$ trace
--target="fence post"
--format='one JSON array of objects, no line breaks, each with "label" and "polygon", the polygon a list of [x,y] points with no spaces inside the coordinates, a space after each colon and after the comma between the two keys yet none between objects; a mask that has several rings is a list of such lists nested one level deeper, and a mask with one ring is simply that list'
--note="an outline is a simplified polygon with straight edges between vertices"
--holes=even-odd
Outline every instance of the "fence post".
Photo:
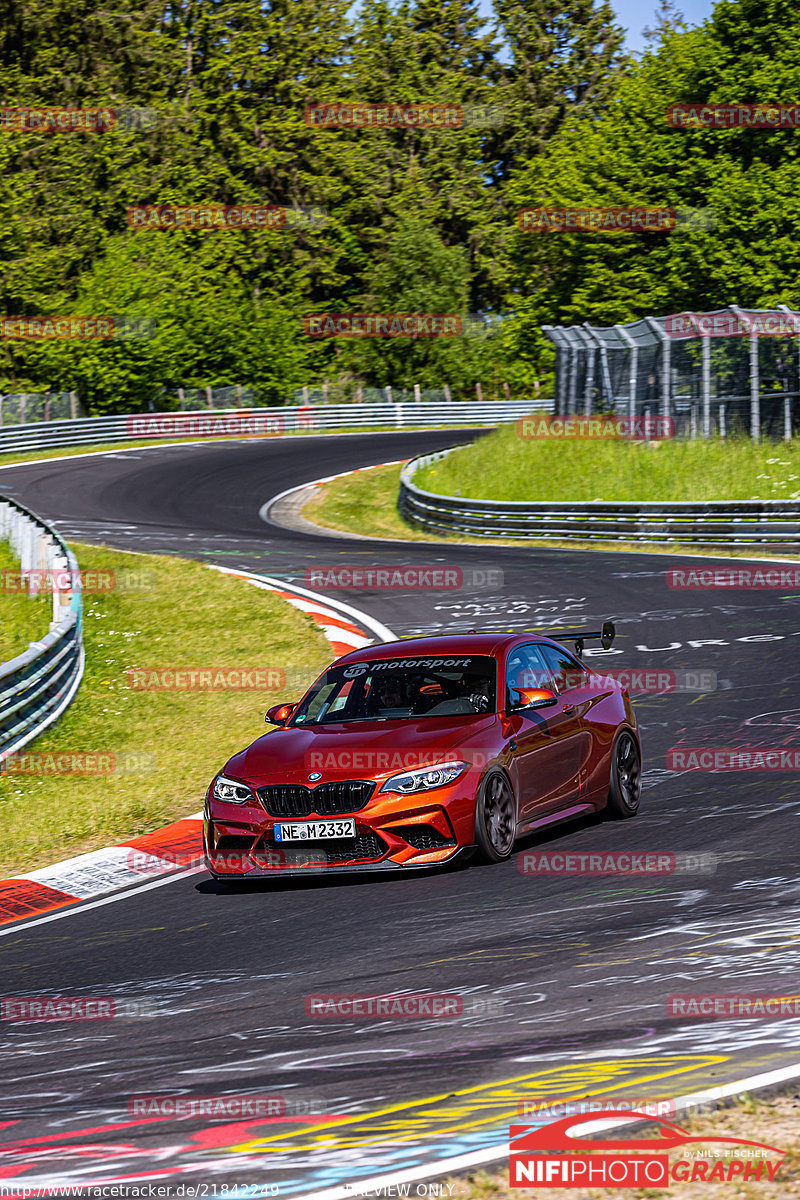
[{"label": "fence post", "polygon": [[719,422],[720,436],[723,441],[726,437],[726,405],[721,402],[719,410]]},{"label": "fence post", "polygon": [[206,385],[205,389],[207,402],[207,406],[209,410],[213,409],[213,403],[212,390],[210,385]]},{"label": "fence post", "polygon": [[629,419],[632,425],[636,414],[636,396],[638,376],[638,346],[621,324],[617,324],[613,327],[623,341],[627,344],[630,353],[629,374],[628,409]]},{"label": "fence post", "polygon": [[792,440],[791,400],[791,396],[787,395],[784,398],[784,440],[788,442]]},{"label": "fence post", "polygon": [[483,398],[481,384],[480,382],[476,382],[476,393],[479,404],[483,402]]},{"label": "fence post", "polygon": [[503,388],[506,401],[510,402],[511,400],[510,391],[509,386],[507,381],[503,381]]},{"label": "fence post", "polygon": [[185,411],[185,394],[184,389],[182,386],[178,388],[179,405],[180,411]]},{"label": "fence post", "polygon": [[451,394],[449,384],[446,383],[444,386],[444,391],[445,399],[447,403],[451,403]]},{"label": "fence post", "polygon": [[20,399],[20,424],[26,424],[26,412],[27,394],[21,394]]},{"label": "fence post", "polygon": [[760,389],[758,339],[758,334],[751,329],[751,322],[746,313],[737,305],[729,305],[728,310],[736,315],[746,329],[750,328],[749,366],[750,380],[750,430],[751,440],[756,441],[760,440]]},{"label": "fence post", "polygon": [[386,385],[385,390],[386,402],[390,404],[392,403],[392,389],[390,385]]},{"label": "fence post", "polygon": [[328,404],[328,384],[325,380],[322,385],[322,403],[326,405]]},{"label": "fence post", "polygon": [[420,384],[414,383],[414,400],[416,404],[421,402],[420,388]]},{"label": "fence post", "polygon": [[704,334],[702,338],[702,395],[703,417],[702,421],[703,431],[703,438],[708,439],[711,433],[710,400],[710,335]]},{"label": "fence post", "polygon": [[73,420],[77,418],[77,395],[75,391],[70,391],[69,395],[70,401],[70,415]]}]

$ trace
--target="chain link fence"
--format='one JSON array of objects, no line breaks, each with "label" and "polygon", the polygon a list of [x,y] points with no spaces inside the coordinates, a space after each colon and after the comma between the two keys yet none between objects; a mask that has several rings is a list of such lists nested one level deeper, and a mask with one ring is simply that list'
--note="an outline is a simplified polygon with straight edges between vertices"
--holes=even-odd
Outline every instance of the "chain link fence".
[{"label": "chain link fence", "polygon": [[745,310],[733,305],[713,312],[676,314],[606,327],[584,325],[541,327],[556,349],[555,414],[561,417],[607,413],[628,417],[659,416],[673,420],[676,436],[691,438],[748,434],[753,438],[789,439],[800,432],[800,315],[782,304],[773,310]]},{"label": "chain link fence", "polygon": [[45,393],[0,394],[0,425],[14,425],[80,418],[87,415],[74,390],[69,392]]}]

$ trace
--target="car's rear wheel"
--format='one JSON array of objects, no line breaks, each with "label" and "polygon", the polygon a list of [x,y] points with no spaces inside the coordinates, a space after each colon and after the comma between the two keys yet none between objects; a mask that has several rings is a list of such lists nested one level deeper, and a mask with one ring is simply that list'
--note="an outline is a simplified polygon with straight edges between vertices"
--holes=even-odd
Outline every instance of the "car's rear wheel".
[{"label": "car's rear wheel", "polygon": [[609,816],[616,819],[626,819],[634,816],[639,808],[641,792],[641,755],[637,741],[629,731],[624,730],[618,734],[612,750],[610,780],[607,810]]},{"label": "car's rear wheel", "polygon": [[479,790],[476,813],[476,839],[483,855],[491,861],[496,862],[503,861],[511,855],[515,839],[515,803],[511,785],[505,775],[498,771],[493,771],[488,774]]}]

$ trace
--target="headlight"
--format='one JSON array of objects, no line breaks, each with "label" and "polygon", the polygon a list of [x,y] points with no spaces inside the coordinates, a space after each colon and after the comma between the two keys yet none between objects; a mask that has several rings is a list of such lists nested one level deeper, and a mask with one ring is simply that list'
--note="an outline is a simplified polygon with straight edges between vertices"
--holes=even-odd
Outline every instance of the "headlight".
[{"label": "headlight", "polygon": [[215,799],[229,803],[240,804],[253,800],[253,793],[247,785],[220,775],[214,781],[212,793]]},{"label": "headlight", "polygon": [[457,761],[435,766],[420,768],[394,775],[384,782],[379,791],[403,794],[431,790],[451,783],[465,770],[468,764],[464,762]]}]

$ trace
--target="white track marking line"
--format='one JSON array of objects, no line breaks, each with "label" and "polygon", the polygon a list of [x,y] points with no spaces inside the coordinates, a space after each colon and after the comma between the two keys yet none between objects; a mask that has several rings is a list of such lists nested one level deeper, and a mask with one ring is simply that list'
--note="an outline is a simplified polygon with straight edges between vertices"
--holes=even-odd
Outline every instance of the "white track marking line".
[{"label": "white track marking line", "polygon": [[16,934],[35,926],[78,914],[145,892],[200,873],[206,873],[206,867],[193,867],[193,868],[140,886],[115,893],[88,903],[75,902],[49,914],[29,920],[21,918],[19,922],[7,928],[0,928],[0,937]]}]

